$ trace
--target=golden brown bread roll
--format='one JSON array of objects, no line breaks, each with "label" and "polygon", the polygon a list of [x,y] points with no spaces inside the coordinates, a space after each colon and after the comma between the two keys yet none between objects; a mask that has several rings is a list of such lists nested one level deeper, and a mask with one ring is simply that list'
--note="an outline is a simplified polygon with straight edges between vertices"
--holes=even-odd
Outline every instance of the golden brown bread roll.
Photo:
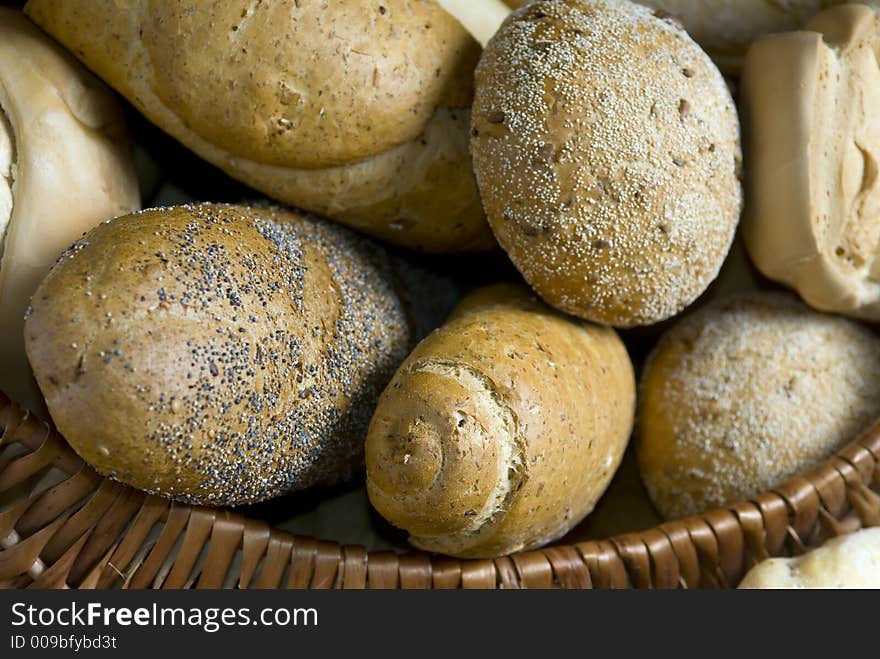
[{"label": "golden brown bread roll", "polygon": [[880,182],[877,175],[880,158],[880,72],[877,55],[880,50],[880,10],[854,4],[823,11],[802,31],[770,36],[755,43],[747,54],[741,86],[749,124],[750,166],[748,176],[748,204],[743,226],[749,252],[757,267],[770,278],[792,287],[814,308],[880,321]]},{"label": "golden brown bread roll", "polygon": [[800,556],[789,558],[773,558],[761,562],[750,571],[739,585],[740,589],[855,589],[880,588],[880,528],[871,528],[831,539],[820,547]]},{"label": "golden brown bread roll", "polygon": [[717,275],[733,239],[741,208],[739,126],[734,104],[723,78],[704,52],[676,24],[653,16],[653,10],[620,0],[549,0],[528,5],[510,16],[488,44],[476,72],[472,146],[475,171],[487,215],[498,240],[529,283],[548,304],[586,319],[621,327],[652,324],[679,313],[699,296]]},{"label": "golden brown bread roll", "polygon": [[146,211],[99,225],[68,251],[38,288],[25,329],[28,355],[55,423],[72,447],[99,471],[141,489],[207,505],[234,505],[267,499],[287,491],[346,478],[363,463],[363,434],[379,393],[415,341],[409,314],[395,288],[409,273],[400,270],[380,248],[338,226],[283,210],[207,204]]},{"label": "golden brown bread roll", "polygon": [[613,330],[579,322],[552,311],[519,286],[497,286],[479,290],[464,300],[446,324],[425,339],[405,361],[381,396],[366,441],[367,487],[372,504],[389,522],[408,531],[412,543],[419,548],[462,557],[489,557],[530,549],[562,536],[592,510],[619,465],[631,432],[635,398],[633,369],[623,344]]},{"label": "golden brown bread roll", "polygon": [[24,317],[31,296],[58,256],[84,232],[105,219],[137,209],[141,204],[121,113],[109,91],[16,10],[0,7],[0,260],[0,389],[33,412],[44,413],[44,404],[31,375],[25,353],[23,338]]},{"label": "golden brown bread roll", "polygon": [[641,473],[652,500],[666,519],[701,513],[711,507],[732,504],[768,490],[830,455],[868,426],[880,413],[880,337],[854,322],[814,312],[793,297],[782,293],[751,293],[720,300],[686,317],[662,338],[647,363],[641,379],[637,447]]},{"label": "golden brown bread roll", "polygon": [[29,15],[133,103],[148,118],[192,150],[232,176],[281,201],[326,215],[398,245],[438,252],[490,248],[494,243],[483,216],[466,149],[473,70],[480,48],[455,19],[435,3],[412,0],[329,2],[298,0],[253,3],[237,0],[209,5],[193,0],[173,4],[127,0],[34,0],[25,7]]}]

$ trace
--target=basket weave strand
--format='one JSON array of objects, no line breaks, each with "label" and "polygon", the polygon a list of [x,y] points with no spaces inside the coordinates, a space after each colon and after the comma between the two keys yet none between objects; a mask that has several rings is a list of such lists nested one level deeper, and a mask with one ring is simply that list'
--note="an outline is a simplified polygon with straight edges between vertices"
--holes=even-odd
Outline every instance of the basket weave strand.
[{"label": "basket weave strand", "polygon": [[368,552],[363,548],[295,536],[234,512],[179,504],[144,493],[99,476],[72,451],[56,431],[0,394],[0,588],[343,588],[347,589],[506,588],[734,588],[748,569],[767,557],[799,554],[833,536],[880,524],[880,423],[818,467],[748,501],[645,531],[593,542],[556,546],[493,560],[459,560],[416,553]]}]

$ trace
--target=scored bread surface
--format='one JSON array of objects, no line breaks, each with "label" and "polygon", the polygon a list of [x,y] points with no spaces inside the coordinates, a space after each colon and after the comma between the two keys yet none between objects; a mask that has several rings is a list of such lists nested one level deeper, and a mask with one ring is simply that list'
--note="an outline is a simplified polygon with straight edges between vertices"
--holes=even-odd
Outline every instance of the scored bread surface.
[{"label": "scored bread surface", "polygon": [[25,329],[29,356],[55,422],[72,447],[101,472],[143,489],[194,502],[228,506],[259,501],[288,491],[347,478],[363,461],[362,437],[376,398],[413,341],[405,310],[393,287],[395,276],[385,252],[342,228],[288,211],[208,204],[147,211],[102,224],[75,245],[61,260],[36,293]]},{"label": "scored bread surface", "polygon": [[551,0],[532,4],[510,16],[488,45],[477,69],[472,144],[475,170],[486,213],[499,242],[534,289],[551,305],[589,320],[622,327],[654,323],[677,314],[701,294],[717,275],[731,244],[741,208],[739,126],[733,101],[723,78],[709,59],[676,23],[655,17],[650,9],[618,0],[608,2]]}]

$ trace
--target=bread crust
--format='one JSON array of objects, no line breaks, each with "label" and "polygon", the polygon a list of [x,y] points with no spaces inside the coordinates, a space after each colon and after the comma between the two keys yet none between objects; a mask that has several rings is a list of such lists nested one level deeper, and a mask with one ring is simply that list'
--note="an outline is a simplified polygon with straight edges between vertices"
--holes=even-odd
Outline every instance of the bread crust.
[{"label": "bread crust", "polygon": [[[493,249],[492,233],[485,221],[469,160],[467,111],[472,99],[472,74],[480,49],[464,29],[435,3],[415,1],[325,3],[287,0],[269,3],[214,3],[210,19],[203,10],[186,13],[194,2],[152,5],[149,1],[76,0],[64,3],[34,0],[25,7],[30,16],[134,104],[149,119],[200,156],[232,176],[282,202],[331,217],[354,228],[401,246],[435,253]],[[278,25],[292,26],[280,33]]]},{"label": "bread crust", "polygon": [[880,320],[880,266],[875,265],[880,244],[880,187],[877,170],[880,159],[880,124],[873,110],[880,102],[880,76],[874,51],[880,48],[880,12],[863,5],[849,5],[821,12],[804,30],[771,36],[756,42],[747,54],[742,81],[743,102],[749,127],[750,169],[748,176],[748,202],[743,227],[747,248],[757,267],[768,277],[792,287],[814,308],[872,320]]},{"label": "bread crust", "polygon": [[716,276],[732,242],[741,208],[739,125],[734,104],[723,78],[706,55],[677,25],[655,17],[649,9],[627,2],[550,0],[529,5],[511,15],[488,45],[477,69],[472,145],[475,170],[486,213],[496,237],[530,285],[550,304],[582,318],[618,327],[653,324],[677,314],[697,298]]},{"label": "bread crust", "polygon": [[26,326],[27,353],[58,429],[80,455],[102,473],[139,488],[190,502],[212,505],[236,505],[263,500],[291,490],[348,478],[363,462],[362,435],[378,395],[415,340],[407,311],[395,290],[397,275],[386,252],[344,229],[316,219],[277,209],[204,204],[147,211],[100,225],[68,251],[37,290]]},{"label": "bread crust", "polygon": [[25,353],[23,334],[24,317],[31,296],[58,256],[86,231],[102,220],[140,208],[140,199],[121,112],[107,89],[16,10],[0,7],[0,121],[5,138],[0,159],[0,184],[5,189],[0,207],[0,255],[0,389],[35,413],[45,414],[45,405],[34,383]]},{"label": "bread crust", "polygon": [[385,518],[409,532],[412,544],[424,549],[462,557],[491,557],[533,548],[563,535],[591,511],[616,471],[631,433],[635,397],[633,370],[624,346],[613,330],[578,322],[550,310],[520,286],[497,286],[479,290],[467,297],[443,327],[424,340],[405,361],[380,398],[366,439],[367,485],[371,502]]},{"label": "bread crust", "polygon": [[749,499],[824,460],[860,432],[880,414],[880,340],[874,333],[852,321],[815,312],[789,294],[763,292],[737,295],[714,302],[679,322],[663,337],[646,363],[640,382],[637,450],[642,478],[657,509],[667,519],[680,518]]}]

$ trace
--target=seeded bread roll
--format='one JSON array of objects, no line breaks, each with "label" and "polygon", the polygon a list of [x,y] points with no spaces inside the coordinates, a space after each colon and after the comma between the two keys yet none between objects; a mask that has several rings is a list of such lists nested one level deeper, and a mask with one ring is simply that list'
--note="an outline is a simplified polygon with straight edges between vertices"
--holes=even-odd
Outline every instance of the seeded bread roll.
[{"label": "seeded bread roll", "polygon": [[0,7],[0,260],[0,389],[33,412],[45,414],[44,404],[28,367],[23,338],[24,317],[31,296],[58,256],[88,229],[105,219],[137,209],[140,203],[137,184],[121,113],[108,90],[17,11]]},{"label": "seeded bread roll", "polygon": [[[236,505],[264,500],[288,491],[346,478],[363,463],[363,434],[378,395],[415,341],[407,310],[394,288],[408,272],[396,270],[384,251],[338,226],[282,210],[206,204],[147,211],[99,225],[67,252],[36,291],[25,330],[28,355],[57,427],[77,452],[102,473],[139,488],[189,502],[216,505]],[[434,299],[435,291],[419,294]]]},{"label": "seeded bread roll", "polygon": [[402,246],[437,252],[488,249],[494,244],[482,212],[467,152],[473,69],[481,49],[456,20],[435,3],[416,0],[325,2],[317,0],[281,0],[259,3],[236,0],[206,5],[198,0],[170,3],[128,0],[34,0],[25,7],[29,15],[134,104],[148,118],[192,150],[232,176],[283,202],[330,216],[353,227]]},{"label": "seeded bread roll", "polygon": [[502,247],[538,294],[551,305],[582,318],[619,327],[652,324],[679,313],[702,293],[717,275],[733,239],[741,208],[739,127],[734,103],[722,77],[709,59],[678,25],[654,16],[652,10],[622,0],[549,0],[528,5],[510,16],[489,43],[477,68],[472,143],[475,171],[489,221]]},{"label": "seeded bread roll", "polygon": [[635,395],[633,370],[624,346],[613,330],[580,323],[548,309],[520,286],[496,286],[477,291],[464,300],[447,323],[424,340],[404,362],[380,398],[368,432],[366,445],[367,487],[372,504],[389,522],[410,532],[410,543],[426,550],[463,557],[491,557],[534,548],[562,536],[592,510],[619,465],[632,429]]},{"label": "seeded bread roll", "polygon": [[870,528],[829,540],[824,545],[801,556],[790,558],[775,558],[764,561],[753,568],[742,581],[739,589],[880,589],[880,528]]},{"label": "seeded bread roll", "polygon": [[700,513],[712,507],[735,503],[777,486],[787,478],[819,462],[852,439],[880,414],[880,337],[851,321],[814,312],[791,296],[778,293],[751,293],[716,302],[684,319],[663,337],[645,366],[640,389],[638,457],[642,476],[650,495],[661,514],[670,519]]},{"label": "seeded bread roll", "polygon": [[757,267],[770,278],[792,287],[814,308],[880,321],[880,185],[877,166],[880,161],[880,73],[876,53],[880,52],[880,11],[855,3],[821,12],[803,31],[770,36],[755,43],[747,55],[742,83],[743,97],[748,116],[751,163],[748,179],[748,204],[743,226],[748,249]]}]

